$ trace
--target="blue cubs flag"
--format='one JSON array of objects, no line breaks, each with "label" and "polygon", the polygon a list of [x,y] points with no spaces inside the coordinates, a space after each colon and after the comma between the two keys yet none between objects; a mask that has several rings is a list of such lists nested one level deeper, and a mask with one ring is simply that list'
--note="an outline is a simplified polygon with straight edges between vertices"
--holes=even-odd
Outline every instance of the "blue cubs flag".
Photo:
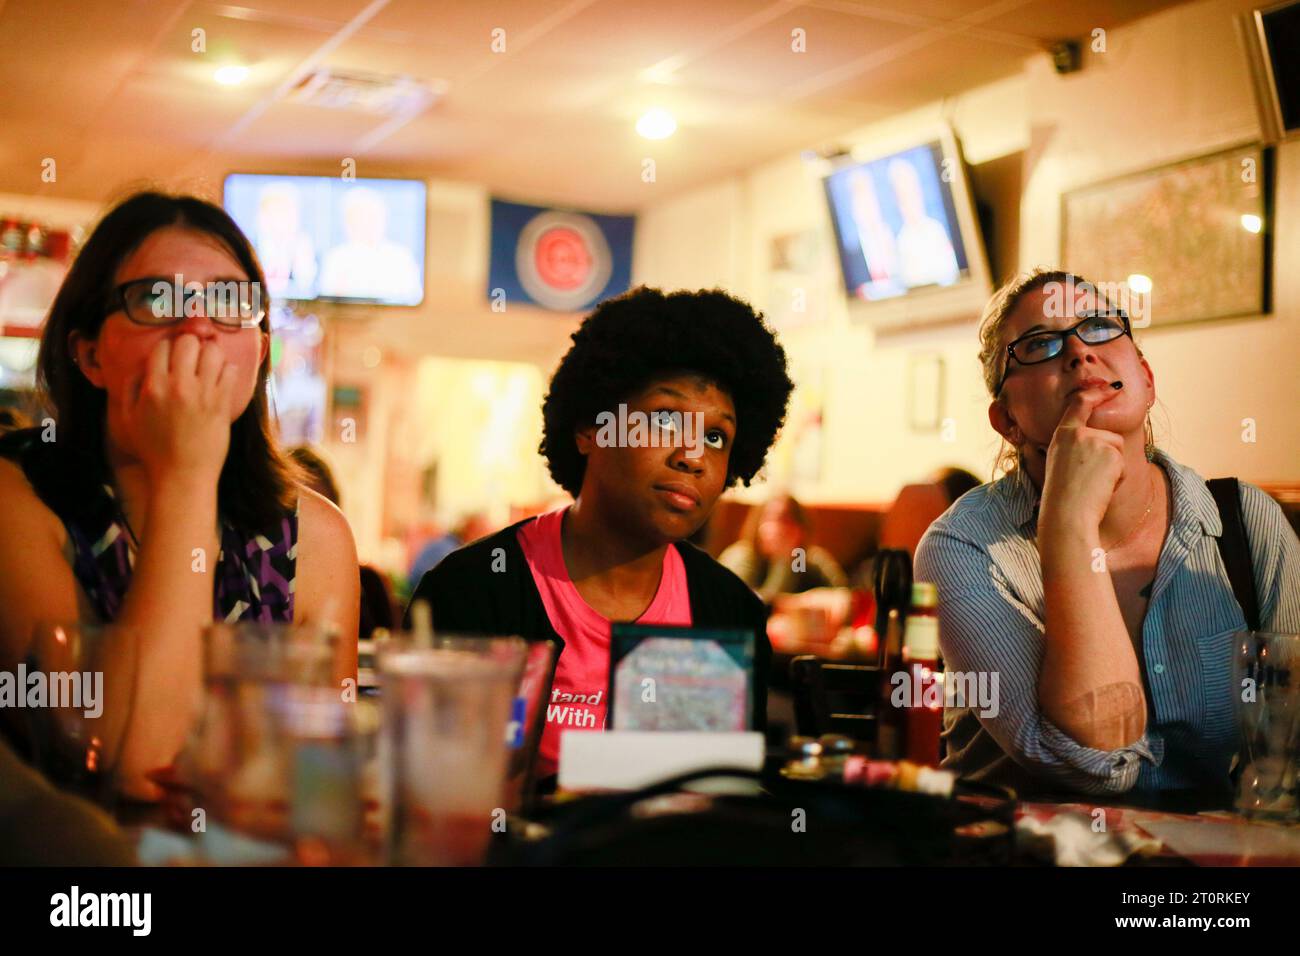
[{"label": "blue cubs flag", "polygon": [[488,290],[490,300],[504,292],[507,302],[526,302],[552,311],[579,312],[629,289],[635,216],[610,216],[546,208],[492,199],[491,204],[491,249]]}]

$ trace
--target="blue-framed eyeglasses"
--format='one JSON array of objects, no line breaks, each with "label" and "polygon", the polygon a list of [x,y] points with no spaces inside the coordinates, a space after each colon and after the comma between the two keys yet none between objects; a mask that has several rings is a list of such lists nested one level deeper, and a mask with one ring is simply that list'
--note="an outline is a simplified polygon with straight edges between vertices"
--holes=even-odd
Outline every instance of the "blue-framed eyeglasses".
[{"label": "blue-framed eyeglasses", "polygon": [[1007,361],[995,395],[1000,393],[1012,366],[1012,360],[1021,365],[1032,365],[1048,361],[1056,357],[1063,351],[1066,338],[1073,335],[1086,344],[1097,345],[1112,341],[1124,335],[1132,337],[1128,314],[1121,310],[1079,313],[1080,319],[1074,326],[1060,330],[1035,330],[1019,337],[1007,346]]}]

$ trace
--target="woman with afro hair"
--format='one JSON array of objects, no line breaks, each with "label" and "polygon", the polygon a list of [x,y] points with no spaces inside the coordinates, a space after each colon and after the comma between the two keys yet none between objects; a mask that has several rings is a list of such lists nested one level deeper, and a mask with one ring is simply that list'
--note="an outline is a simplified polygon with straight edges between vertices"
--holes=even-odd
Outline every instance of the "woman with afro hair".
[{"label": "woman with afro hair", "polygon": [[513,525],[455,552],[422,578],[411,599],[429,601],[435,627],[442,632],[522,636],[529,641],[553,639],[560,650],[539,755],[539,776],[550,776],[557,769],[561,734],[565,729],[604,727],[611,623],[618,622],[751,630],[755,638],[752,728],[764,730],[769,656],[764,605],[742,581],[686,540],[706,523],[721,492],[739,481],[748,485],[761,466],[783,422],[792,388],[784,351],[762,319],[749,305],[718,290],[669,293],[642,287],[599,305],[572,336],[573,344],[558,366],[544,402],[544,436],[539,449],[554,480],[575,499],[569,506]]}]

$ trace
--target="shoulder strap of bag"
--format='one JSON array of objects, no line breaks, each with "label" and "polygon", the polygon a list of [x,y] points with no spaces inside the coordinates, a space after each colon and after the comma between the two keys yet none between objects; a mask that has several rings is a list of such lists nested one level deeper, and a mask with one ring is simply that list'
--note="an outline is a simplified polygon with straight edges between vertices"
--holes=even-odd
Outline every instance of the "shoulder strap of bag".
[{"label": "shoulder strap of bag", "polygon": [[1260,630],[1260,616],[1253,571],[1252,560],[1241,509],[1239,481],[1234,477],[1207,480],[1206,484],[1216,503],[1222,520],[1223,530],[1217,542],[1235,597],[1242,609],[1249,627],[1254,631]]}]

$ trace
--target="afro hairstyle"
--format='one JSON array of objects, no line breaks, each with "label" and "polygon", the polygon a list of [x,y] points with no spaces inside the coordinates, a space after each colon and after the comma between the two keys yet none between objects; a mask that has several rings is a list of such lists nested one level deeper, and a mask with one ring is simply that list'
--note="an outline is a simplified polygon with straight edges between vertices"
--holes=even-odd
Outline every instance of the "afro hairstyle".
[{"label": "afro hairstyle", "polygon": [[544,435],[538,450],[547,460],[551,478],[576,499],[583,482],[587,459],[577,450],[575,431],[595,424],[599,412],[611,411],[659,378],[690,374],[715,385],[728,394],[736,408],[737,428],[728,463],[727,488],[739,480],[747,486],[760,468],[784,421],[793,384],[788,374],[785,352],[761,316],[746,303],[720,290],[664,292],[643,286],[600,304],[572,335],[572,344],[554,373],[543,405]]}]

